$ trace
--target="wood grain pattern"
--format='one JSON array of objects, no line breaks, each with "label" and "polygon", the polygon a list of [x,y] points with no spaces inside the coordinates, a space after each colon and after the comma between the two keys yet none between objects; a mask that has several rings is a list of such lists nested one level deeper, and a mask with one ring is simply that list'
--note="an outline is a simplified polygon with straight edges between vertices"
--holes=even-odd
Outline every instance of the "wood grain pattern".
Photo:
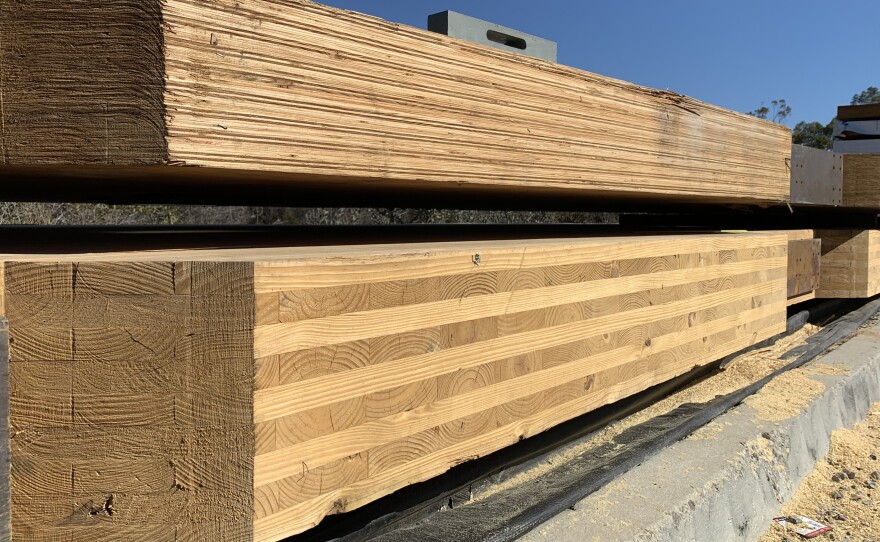
[{"label": "wood grain pattern", "polygon": [[[96,262],[69,256],[55,256],[66,263],[7,262],[2,265],[6,275],[4,312],[10,323],[10,392],[12,528],[14,539],[77,540],[250,540],[253,530],[253,330],[254,322],[253,265],[200,262]],[[192,272],[186,287],[175,282],[184,269]],[[250,285],[250,297],[240,284]]]},{"label": "wood grain pattern", "polygon": [[[242,198],[255,197],[254,185],[384,189],[495,194],[524,193],[764,203],[787,201],[789,194],[790,133],[783,127],[666,91],[655,90],[302,0],[199,1],[193,0],[117,0],[99,9],[82,0],[1,1],[0,16],[3,106],[2,168],[46,164],[82,183],[83,177],[136,177],[143,184],[162,182],[163,171],[140,166],[198,166],[231,173],[222,184],[238,186]],[[217,175],[197,175],[194,168],[168,167],[165,176],[189,177],[189,183],[216,183]],[[124,183],[105,185],[106,189],[124,193]]]},{"label": "wood grain pattern", "polygon": [[[496,317],[551,307],[566,303],[585,302],[612,296],[651,290],[663,286],[673,286],[766,269],[767,263],[744,262],[723,268],[687,269],[628,277],[622,277],[576,284],[466,297],[457,299],[362,312],[356,306],[348,313],[291,323],[260,326],[254,331],[258,357],[360,340],[367,338],[485,318]],[[779,260],[770,264],[779,266]]]},{"label": "wood grain pattern", "polygon": [[[653,371],[627,381],[600,387],[598,391],[547,409],[521,420],[517,423],[491,430],[477,438],[454,443],[417,458],[401,467],[380,471],[376,476],[333,491],[318,499],[311,500],[255,521],[255,540],[281,540],[290,532],[302,532],[317,524],[320,518],[364,505],[384,495],[430,476],[439,474],[467,459],[487,454],[501,447],[539,433],[557,424],[562,420],[569,419],[632,394],[633,390],[649,388],[654,379],[669,379],[694,367],[691,362],[677,363],[667,360],[660,370]],[[721,350],[735,351],[753,343],[751,336],[716,345]]]},{"label": "wood grain pattern", "polygon": [[[11,540],[11,462],[10,429],[10,404],[9,345],[8,320],[0,315],[0,540]],[[2,286],[2,279],[0,279],[0,292],[5,290]],[[0,266],[0,277],[2,277],[2,266]]]},{"label": "wood grain pattern", "polygon": [[779,333],[785,327],[789,240],[801,232],[576,238],[353,246],[0,256],[5,274],[5,314],[10,320],[10,404],[12,475],[12,529],[25,538],[119,540],[280,540],[315,525],[328,515],[345,512],[687,371]]},{"label": "wood grain pattern", "polygon": [[[390,385],[399,385],[432,377],[436,377],[465,368],[571,342],[594,329],[602,329],[609,333],[630,327],[634,324],[646,324],[674,311],[694,312],[737,299],[744,291],[737,290],[732,292],[723,291],[694,299],[689,298],[666,304],[616,312],[608,316],[585,320],[496,339],[470,341],[460,346],[409,358],[395,365],[381,364],[347,374],[313,379],[268,390],[258,390],[255,397],[256,421],[272,420],[282,415],[319,406],[330,400],[356,397],[362,394],[384,389]],[[767,283],[757,286],[747,286],[742,289],[755,295],[767,293],[774,284]],[[478,350],[474,342],[481,343]],[[785,263],[769,264],[780,266]]]},{"label": "wood grain pattern", "polygon": [[815,292],[819,287],[821,276],[821,239],[816,239],[813,230],[794,230],[789,233],[788,258],[788,290],[789,304],[795,304],[815,297]]},{"label": "wood grain pattern", "polygon": [[[416,433],[457,420],[470,414],[477,408],[489,409],[541,391],[547,391],[572,381],[581,380],[604,370],[629,363],[655,352],[660,352],[710,336],[730,328],[773,315],[780,310],[778,304],[740,312],[691,329],[689,333],[679,332],[652,338],[650,347],[635,345],[606,352],[602,355],[590,356],[548,369],[509,379],[471,390],[459,390],[448,398],[426,403],[425,407],[405,410],[399,415],[379,419],[345,431],[337,431],[327,436],[257,457],[255,483],[258,487],[295,474],[303,464],[313,467],[409,436]],[[606,358],[615,359],[610,366]]]},{"label": "wood grain pattern", "polygon": [[864,154],[844,154],[843,159],[843,202],[845,207],[852,207],[876,209],[880,208],[880,155]]},{"label": "wood grain pattern", "polygon": [[[479,243],[468,249],[457,243],[413,252],[406,246],[340,249],[293,260],[256,262],[255,281],[259,295],[280,295],[279,319],[255,326],[254,351],[260,376],[254,396],[254,419],[260,440],[254,462],[255,540],[278,540],[316,525],[325,515],[344,512],[532,434],[782,331],[785,320],[789,236],[802,237],[804,232],[766,234],[709,235]],[[359,465],[350,475],[327,474],[318,495],[299,485],[326,469],[340,473],[341,461]]]},{"label": "wood grain pattern", "polygon": [[822,240],[821,274],[820,287],[817,293],[817,298],[870,298],[880,293],[880,230],[817,230],[815,235]]},{"label": "wood grain pattern", "polygon": [[[747,235],[666,235],[642,237],[640,244],[633,244],[631,237],[609,237],[566,240],[550,243],[545,240],[530,240],[454,243],[434,243],[409,246],[377,245],[366,247],[336,247],[319,249],[303,248],[285,259],[269,250],[258,252],[265,257],[255,263],[255,290],[259,293],[266,293],[392,281],[466,276],[449,280],[467,284],[467,276],[495,272],[517,272],[540,268],[556,275],[588,278],[595,273],[607,273],[607,279],[620,267],[613,262],[644,258],[644,254],[668,255],[670,244],[678,247],[674,255],[705,254],[703,263],[709,262],[708,255],[713,252],[717,259],[722,252],[754,249],[754,240]],[[474,257],[480,254],[480,265],[474,265]],[[206,257],[212,257],[211,252],[206,251]],[[492,278],[479,278],[484,282]]]}]

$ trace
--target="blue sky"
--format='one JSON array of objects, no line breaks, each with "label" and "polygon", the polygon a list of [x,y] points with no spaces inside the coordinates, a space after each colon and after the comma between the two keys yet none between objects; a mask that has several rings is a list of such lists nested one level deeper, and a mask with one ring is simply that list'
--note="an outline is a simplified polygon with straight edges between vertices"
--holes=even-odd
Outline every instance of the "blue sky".
[{"label": "blue sky", "polygon": [[836,106],[849,103],[852,95],[870,86],[880,86],[880,0],[664,0],[571,1],[479,0],[326,0],[322,3],[375,15],[385,19],[424,28],[429,14],[449,9],[508,26],[559,42],[559,62],[578,68],[656,88],[671,90],[744,113],[780,97],[786,99],[793,110],[790,126],[801,120],[828,122],[836,113]]}]

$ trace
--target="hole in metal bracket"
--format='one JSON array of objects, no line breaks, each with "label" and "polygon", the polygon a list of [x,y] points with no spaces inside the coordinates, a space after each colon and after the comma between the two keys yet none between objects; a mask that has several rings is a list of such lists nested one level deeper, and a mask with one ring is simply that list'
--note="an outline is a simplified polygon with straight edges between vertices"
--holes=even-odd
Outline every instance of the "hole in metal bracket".
[{"label": "hole in metal bracket", "polygon": [[487,30],[487,39],[493,42],[498,43],[521,50],[526,50],[527,46],[526,40],[518,37],[492,30]]}]

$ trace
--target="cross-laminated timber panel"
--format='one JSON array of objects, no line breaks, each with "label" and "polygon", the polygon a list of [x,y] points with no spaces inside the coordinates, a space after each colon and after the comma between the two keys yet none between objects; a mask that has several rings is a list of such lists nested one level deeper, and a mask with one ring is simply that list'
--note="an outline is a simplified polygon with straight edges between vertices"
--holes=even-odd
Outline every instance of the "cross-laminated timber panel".
[{"label": "cross-laminated timber panel", "polygon": [[816,295],[820,298],[870,298],[880,293],[880,230],[816,230],[815,235],[822,240],[821,274],[820,287]]},{"label": "cross-laminated timber panel", "polygon": [[788,304],[792,305],[815,299],[821,276],[821,239],[817,239],[813,230],[789,230],[785,232],[788,237],[788,283]]},{"label": "cross-laminated timber panel", "polygon": [[[310,194],[322,194],[325,201],[377,190],[387,197],[404,188],[411,199],[426,195],[454,198],[464,192],[473,197],[585,197],[743,203],[781,203],[789,198],[790,133],[784,127],[665,91],[659,91],[302,0],[120,0],[98,3],[81,0],[0,0],[0,88],[3,96],[0,171],[9,180],[26,176],[29,183],[0,183],[0,194],[17,197],[127,200],[244,201],[273,193],[301,202]],[[44,172],[56,176],[49,194],[41,186]]]},{"label": "cross-laminated timber panel", "polygon": [[326,516],[354,509],[385,495],[775,335],[785,329],[788,236],[783,233],[753,233],[236,250],[4,256],[3,312],[10,319],[13,535],[27,539],[278,540],[310,528]]},{"label": "cross-laminated timber panel", "polygon": [[843,199],[845,207],[880,209],[880,154],[844,154],[843,159]]}]

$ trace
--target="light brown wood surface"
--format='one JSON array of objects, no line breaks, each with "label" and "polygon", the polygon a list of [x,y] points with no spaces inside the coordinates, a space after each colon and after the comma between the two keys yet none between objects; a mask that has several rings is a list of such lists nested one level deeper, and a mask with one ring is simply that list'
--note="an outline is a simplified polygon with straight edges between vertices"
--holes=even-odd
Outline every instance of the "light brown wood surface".
[{"label": "light brown wood surface", "polygon": [[699,235],[493,243],[466,250],[459,244],[420,251],[259,262],[255,266],[255,289],[262,308],[255,330],[256,384],[254,411],[257,450],[254,467],[256,540],[278,540],[316,525],[325,515],[347,511],[613,401],[782,331],[784,324],[788,232],[773,234]]},{"label": "light brown wood surface", "polygon": [[880,209],[880,155],[862,154],[848,154],[843,156],[843,196],[844,206],[849,207]]},{"label": "light brown wood surface", "polygon": [[[103,177],[121,179],[101,186],[112,193],[124,193],[128,180],[142,186],[173,182],[197,166],[229,173],[200,175],[181,180],[209,186],[239,187],[240,201],[261,194],[252,187],[308,186],[310,190],[372,189],[383,188],[506,195],[517,193],[711,201],[780,203],[789,197],[790,132],[784,127],[666,91],[655,90],[302,0],[164,0],[123,0],[99,5],[79,0],[0,0],[3,113],[1,166],[10,177],[24,165],[65,166],[49,170],[76,183]],[[5,187],[20,196],[27,184]],[[150,166],[171,165],[166,172]]]},{"label": "light brown wood surface", "polygon": [[3,263],[5,314],[10,323],[10,400],[13,539],[18,540],[245,540],[252,538],[253,384],[253,264],[197,262],[88,262],[55,255],[57,263],[13,261]]},{"label": "light brown wood surface", "polygon": [[25,539],[153,540],[280,540],[314,526],[326,516],[352,510],[391,493],[768,338],[785,329],[788,232],[777,232],[350,246],[51,255],[3,254],[5,314],[10,320],[13,530]]},{"label": "light brown wood surface", "polygon": [[880,230],[817,230],[815,235],[822,240],[821,278],[817,298],[870,298],[880,293]]},{"label": "light brown wood surface", "polygon": [[786,232],[789,238],[788,251],[788,289],[789,305],[800,303],[815,298],[815,292],[818,288],[821,278],[821,239],[816,239],[814,230],[791,230]]}]

